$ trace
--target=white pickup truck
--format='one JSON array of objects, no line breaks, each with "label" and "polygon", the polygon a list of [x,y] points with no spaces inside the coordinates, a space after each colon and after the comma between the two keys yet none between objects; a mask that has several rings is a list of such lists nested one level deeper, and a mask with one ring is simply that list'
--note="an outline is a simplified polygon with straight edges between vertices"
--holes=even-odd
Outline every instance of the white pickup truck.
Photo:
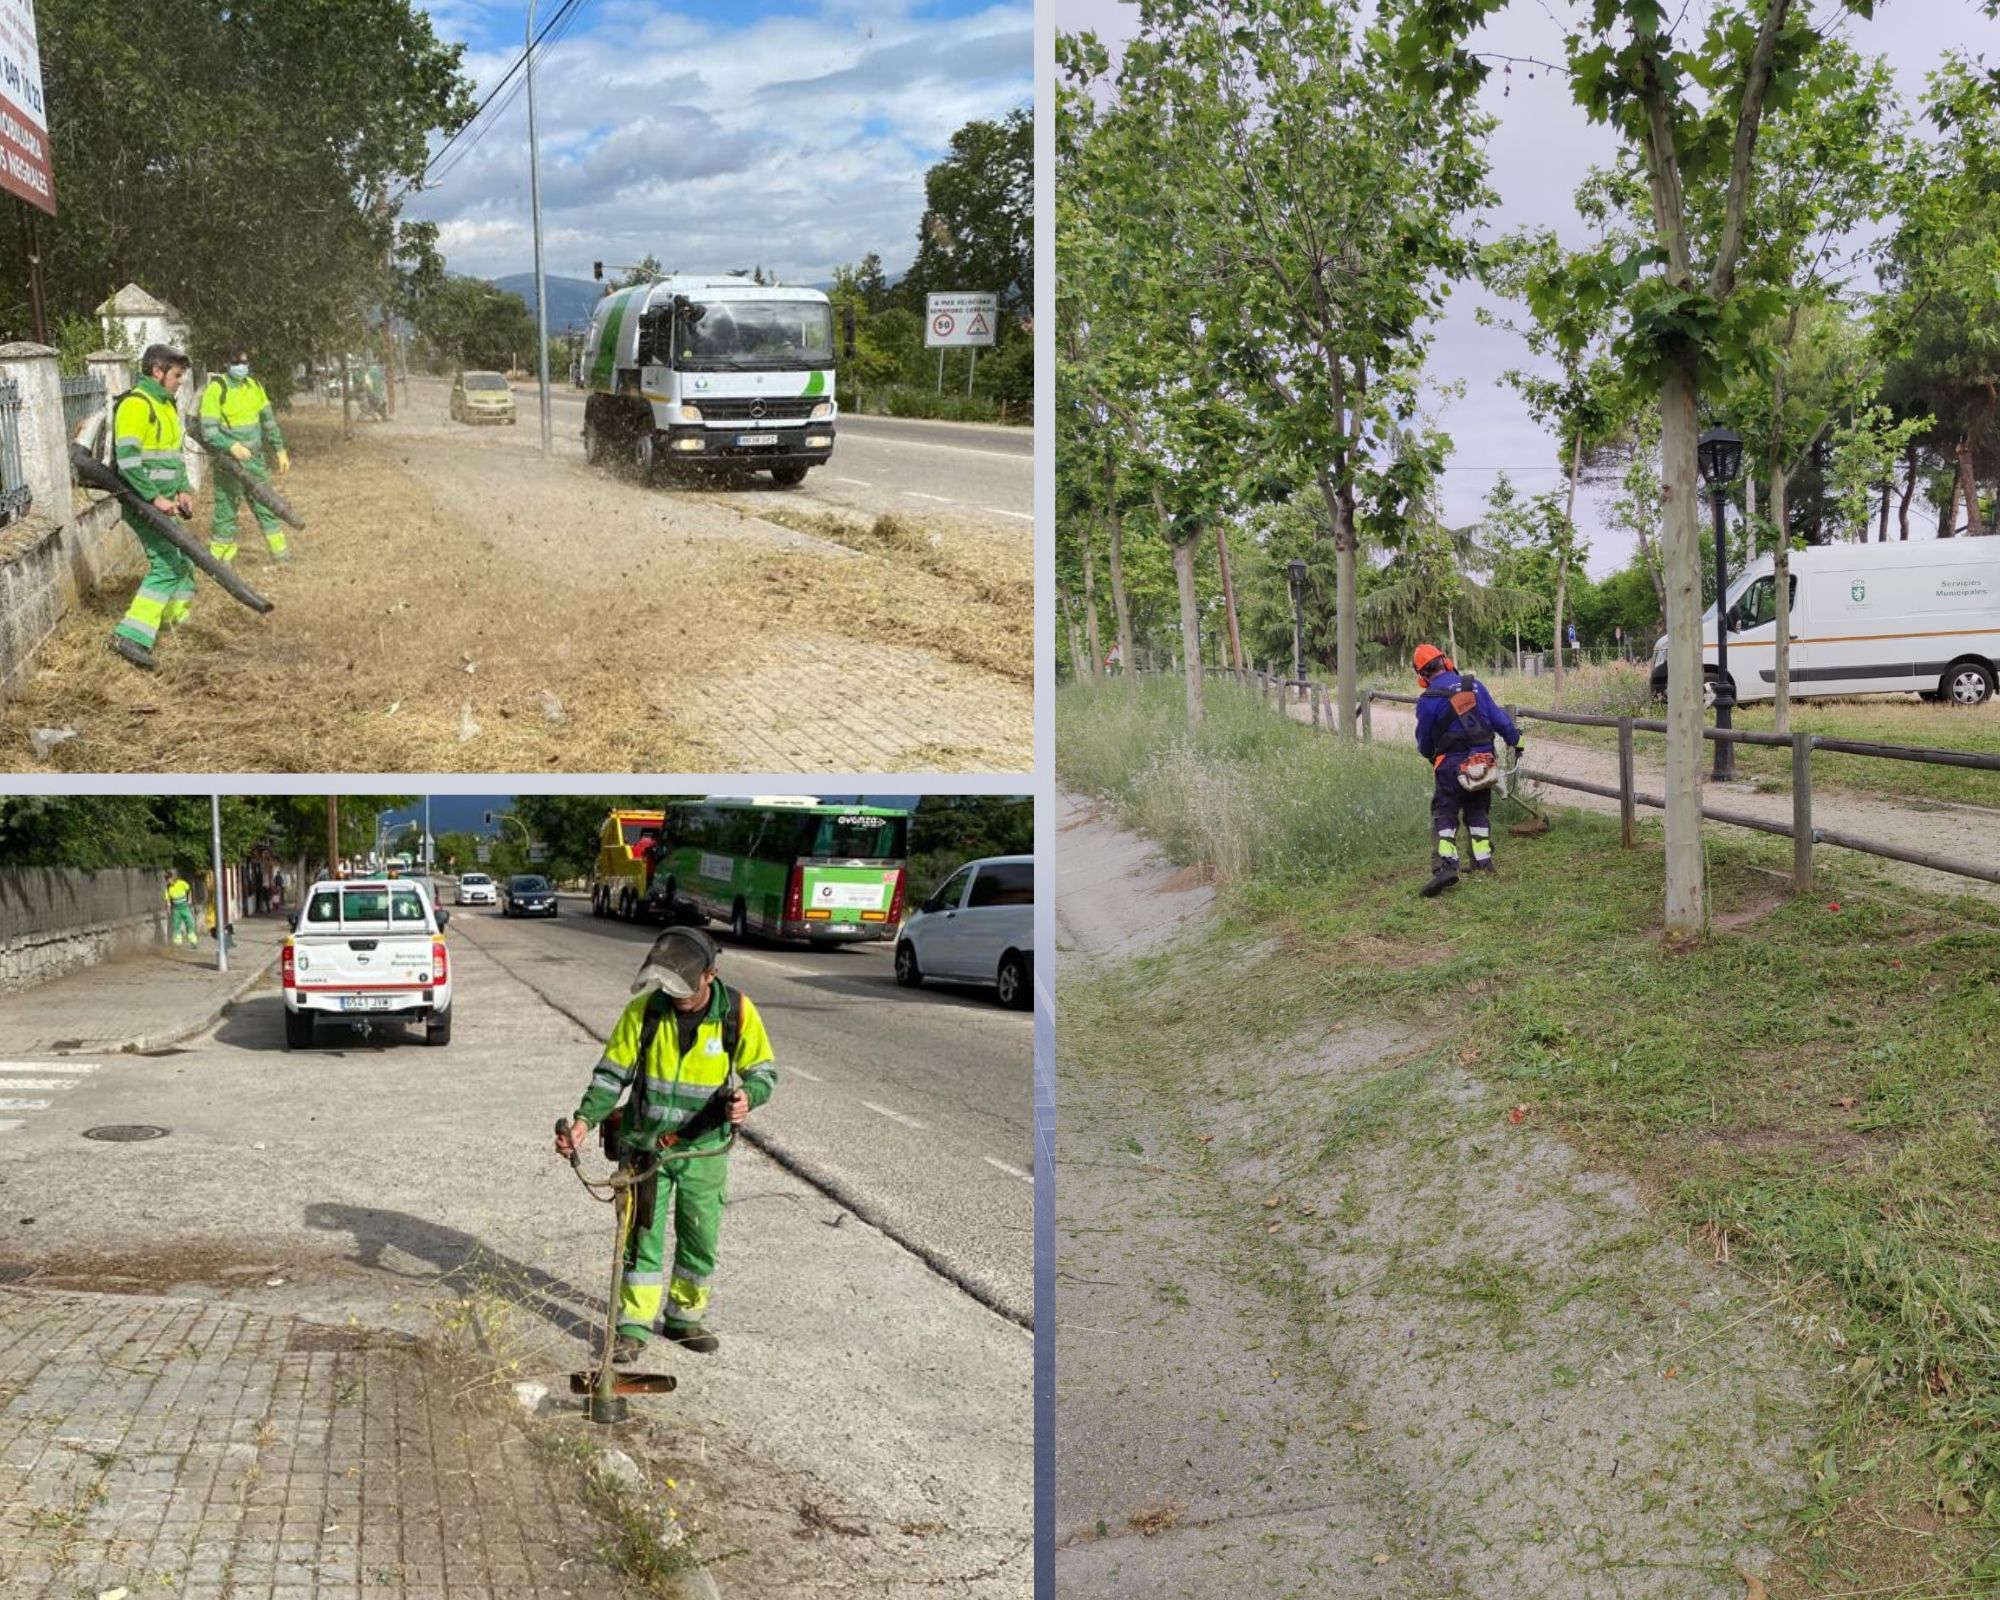
[{"label": "white pickup truck", "polygon": [[422,880],[365,879],[317,882],[308,893],[280,956],[288,1049],[309,1048],[318,1021],[342,1023],[368,1031],[376,1022],[423,1023],[427,1045],[442,1046],[450,1041],[452,988],[444,930],[450,914],[436,905]]}]

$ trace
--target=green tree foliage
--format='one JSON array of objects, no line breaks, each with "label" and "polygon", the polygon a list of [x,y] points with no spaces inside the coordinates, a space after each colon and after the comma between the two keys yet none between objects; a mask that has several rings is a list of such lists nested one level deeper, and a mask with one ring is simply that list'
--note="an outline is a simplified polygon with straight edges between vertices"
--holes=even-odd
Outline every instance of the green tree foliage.
[{"label": "green tree foliage", "polygon": [[[534,316],[522,297],[475,278],[448,277],[414,299],[410,314],[433,370],[452,372],[471,369],[509,370],[515,360],[532,366],[538,335]],[[556,362],[551,371],[560,373],[564,367]]]},{"label": "green tree foliage", "polygon": [[[364,316],[376,315],[394,291],[388,259],[399,242],[391,193],[421,174],[430,132],[456,130],[472,113],[471,85],[460,69],[461,46],[440,43],[425,12],[409,0],[262,0],[256,5],[219,6],[204,0],[42,0],[37,21],[59,212],[42,226],[45,290],[52,320],[86,315],[123,284],[133,280],[185,313],[201,350],[240,340],[252,346],[267,384],[282,394],[295,364],[322,350],[359,340]],[[5,251],[18,259],[18,220],[5,207]],[[10,338],[26,328],[25,306],[7,311]]]},{"label": "green tree foliage", "polygon": [[1000,122],[971,121],[952,134],[949,156],[929,170],[925,179],[926,211],[920,224],[916,257],[898,292],[906,305],[919,310],[930,292],[991,291],[998,294],[1003,323],[1014,320],[1033,305],[1032,197],[1033,193],[1033,126],[1031,112],[1022,107]]},{"label": "green tree foliage", "polygon": [[997,855],[1033,854],[1033,801],[1022,797],[984,796],[932,796],[921,799],[912,818],[909,842],[909,882],[906,903],[914,906],[968,860]]},{"label": "green tree foliage", "polygon": [[[211,804],[206,796],[22,796],[0,798],[0,865],[52,867],[88,870],[174,866],[189,872],[207,867],[211,860]],[[268,799],[224,797],[221,814],[224,859],[236,860],[277,833],[280,825]]]}]

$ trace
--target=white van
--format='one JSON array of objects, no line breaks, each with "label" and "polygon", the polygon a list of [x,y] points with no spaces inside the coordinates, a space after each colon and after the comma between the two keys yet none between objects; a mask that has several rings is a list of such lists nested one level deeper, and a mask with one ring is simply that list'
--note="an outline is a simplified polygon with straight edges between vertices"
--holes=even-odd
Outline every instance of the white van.
[{"label": "white van", "polygon": [[[1993,697],[2000,668],[2000,538],[1960,537],[1903,543],[1837,543],[1793,552],[1790,557],[1790,681],[1793,695],[1829,696],[1916,691],[1925,698],[1972,706]],[[1769,700],[1775,696],[1776,590],[1772,557],[1767,553],[1753,562],[1729,588],[1729,675],[1737,701]],[[1716,674],[1715,607],[1702,618],[1704,677],[1712,684]],[[1651,682],[1657,695],[1665,692],[1667,641],[1663,636],[1655,651]]]},{"label": "white van", "polygon": [[895,948],[895,974],[898,984],[911,988],[930,978],[992,984],[1002,1005],[1021,1009],[1031,1004],[1034,885],[1033,856],[983,858],[962,866],[899,926]]}]

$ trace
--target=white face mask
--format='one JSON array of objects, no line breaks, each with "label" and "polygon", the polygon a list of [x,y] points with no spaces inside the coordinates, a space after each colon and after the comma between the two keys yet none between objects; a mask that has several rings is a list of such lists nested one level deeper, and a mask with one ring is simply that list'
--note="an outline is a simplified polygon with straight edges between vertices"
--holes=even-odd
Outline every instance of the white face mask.
[{"label": "white face mask", "polygon": [[247,363],[235,363],[228,366],[227,373],[232,380],[241,381],[247,379],[249,372],[249,367]]}]

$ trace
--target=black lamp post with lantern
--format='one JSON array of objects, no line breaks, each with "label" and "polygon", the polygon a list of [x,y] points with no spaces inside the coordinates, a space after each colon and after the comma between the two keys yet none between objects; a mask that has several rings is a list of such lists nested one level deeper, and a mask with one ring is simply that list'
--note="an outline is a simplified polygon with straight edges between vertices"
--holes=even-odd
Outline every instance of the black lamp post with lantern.
[{"label": "black lamp post with lantern", "polygon": [[1293,557],[1287,564],[1288,581],[1294,614],[1294,647],[1292,680],[1296,685],[1302,681],[1303,628],[1302,613],[1302,600],[1308,564],[1302,559]]},{"label": "black lamp post with lantern", "polygon": [[[1714,692],[1715,726],[1722,731],[1731,729],[1734,695],[1727,663],[1728,614],[1725,509],[1728,488],[1738,475],[1742,458],[1742,443],[1739,434],[1727,428],[1710,428],[1700,435],[1696,449],[1699,471],[1710,490],[1714,524],[1717,631],[1717,673]],[[1728,781],[1734,777],[1733,740],[1717,739],[1712,777],[1717,781]]]}]

